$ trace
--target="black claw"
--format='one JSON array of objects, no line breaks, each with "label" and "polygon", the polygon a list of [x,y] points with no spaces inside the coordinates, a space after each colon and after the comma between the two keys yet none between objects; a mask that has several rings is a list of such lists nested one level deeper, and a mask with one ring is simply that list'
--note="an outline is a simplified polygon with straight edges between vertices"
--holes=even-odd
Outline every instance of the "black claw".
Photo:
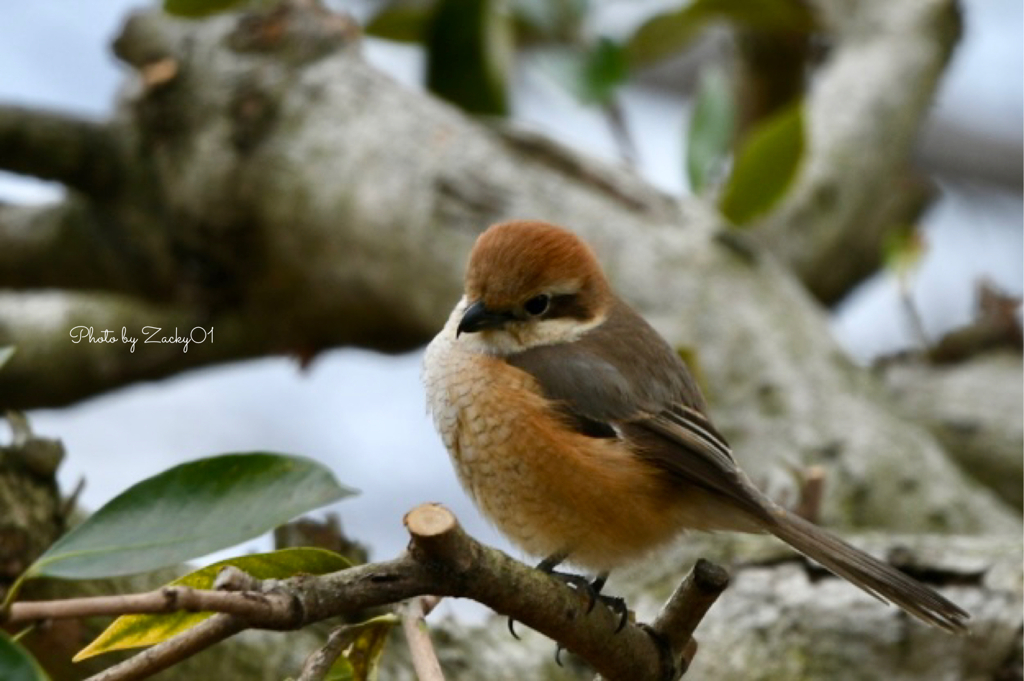
[{"label": "black claw", "polygon": [[508,629],[511,635],[517,640],[522,640],[515,631],[514,626],[515,621],[512,617],[508,617],[507,622]]},{"label": "black claw", "polygon": [[608,572],[603,572],[596,577],[589,585],[589,589],[590,599],[586,613],[590,614],[593,610],[598,600],[604,600],[601,594],[601,592],[608,578]]},{"label": "black claw", "polygon": [[[568,554],[564,553],[559,553],[548,557],[541,561],[535,568],[541,571],[553,575],[562,579],[572,586],[574,586],[574,580],[582,580],[586,585],[586,580],[580,577],[556,572],[555,567],[565,560]],[[510,617],[507,620],[508,629],[511,635],[517,640],[521,640],[520,636],[515,632],[514,627],[515,620]]]},{"label": "black claw", "polygon": [[629,611],[623,598],[615,597],[601,596],[600,598],[605,605],[614,613],[618,613],[620,617],[618,625],[615,630],[616,634],[622,631],[625,627],[628,621],[628,617]]},{"label": "black claw", "polygon": [[560,655],[564,647],[560,644],[556,644],[555,658],[556,664],[560,667],[565,667],[560,659]]}]

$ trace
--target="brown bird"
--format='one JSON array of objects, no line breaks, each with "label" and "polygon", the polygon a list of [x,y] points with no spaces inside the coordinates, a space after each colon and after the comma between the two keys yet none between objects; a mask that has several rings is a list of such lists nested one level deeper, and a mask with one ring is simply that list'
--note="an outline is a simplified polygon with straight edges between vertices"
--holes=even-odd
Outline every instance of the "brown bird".
[{"label": "brown bird", "polygon": [[701,392],[682,360],[646,321],[613,293],[592,250],[570,231],[543,222],[517,221],[493,225],[478,238],[470,257],[463,296],[425,354],[424,377],[430,410],[462,483],[484,515],[526,553],[547,558],[540,565],[549,570],[564,560],[600,574],[594,586],[599,590],[611,569],[640,559],[686,530],[768,532],[873,596],[891,602],[928,623],[955,633],[965,631],[968,613],[914,579],[782,508],[757,489],[736,463],[728,444],[711,423]]}]

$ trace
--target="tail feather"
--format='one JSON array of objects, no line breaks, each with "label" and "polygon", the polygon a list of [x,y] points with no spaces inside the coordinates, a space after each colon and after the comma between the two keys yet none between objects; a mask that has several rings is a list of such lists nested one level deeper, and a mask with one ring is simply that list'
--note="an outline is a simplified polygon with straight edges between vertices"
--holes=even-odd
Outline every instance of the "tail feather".
[{"label": "tail feather", "polygon": [[885,562],[875,558],[811,523],[790,512],[773,513],[775,522],[767,527],[769,531],[803,554],[819,563],[829,570],[884,602],[891,602],[925,622],[953,633],[967,632],[966,620],[970,617],[968,613],[933,590]]}]

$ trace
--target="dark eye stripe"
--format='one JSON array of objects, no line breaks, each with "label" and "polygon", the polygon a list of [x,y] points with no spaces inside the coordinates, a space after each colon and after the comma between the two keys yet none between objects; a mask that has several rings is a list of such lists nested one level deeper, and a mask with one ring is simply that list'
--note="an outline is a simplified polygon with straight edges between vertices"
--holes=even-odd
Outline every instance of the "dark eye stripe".
[{"label": "dark eye stripe", "polygon": [[577,294],[565,294],[555,296],[551,299],[548,310],[543,316],[548,319],[559,318],[571,318],[581,320],[587,320],[591,318],[593,314],[589,307],[584,305]]}]

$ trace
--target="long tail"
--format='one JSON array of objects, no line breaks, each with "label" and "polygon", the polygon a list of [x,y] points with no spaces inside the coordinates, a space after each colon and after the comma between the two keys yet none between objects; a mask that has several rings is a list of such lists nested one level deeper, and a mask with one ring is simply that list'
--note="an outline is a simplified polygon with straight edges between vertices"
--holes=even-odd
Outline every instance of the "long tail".
[{"label": "long tail", "polygon": [[834,573],[883,601],[894,603],[907,612],[928,623],[953,633],[963,633],[967,631],[966,621],[970,616],[967,612],[926,586],[890,565],[858,549],[800,517],[775,507],[773,515],[775,522],[766,526],[768,530],[800,552],[816,561]]}]

